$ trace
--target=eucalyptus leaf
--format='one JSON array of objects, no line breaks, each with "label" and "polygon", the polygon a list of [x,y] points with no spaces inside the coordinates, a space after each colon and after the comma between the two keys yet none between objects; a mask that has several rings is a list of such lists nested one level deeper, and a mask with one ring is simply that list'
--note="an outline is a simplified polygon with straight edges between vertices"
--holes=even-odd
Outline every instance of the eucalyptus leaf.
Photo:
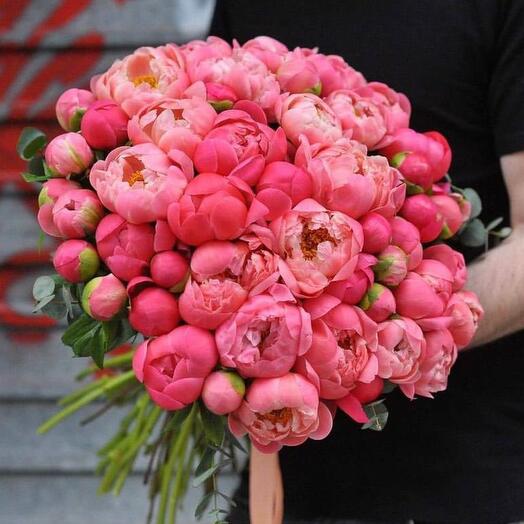
[{"label": "eucalyptus leaf", "polygon": [[478,217],[482,211],[482,203],[480,198],[478,194],[474,189],[470,188],[465,188],[462,192],[463,196],[470,202],[471,206],[471,213],[470,218],[473,219]]},{"label": "eucalyptus leaf", "polygon": [[208,441],[217,446],[221,445],[224,438],[225,430],[225,418],[212,413],[202,404],[200,404],[200,411],[205,435]]},{"label": "eucalyptus leaf", "polygon": [[226,426],[225,431],[225,435],[228,441],[233,447],[246,454],[248,454],[248,452],[239,439],[232,434],[229,429]]},{"label": "eucalyptus leaf", "polygon": [[52,300],[47,304],[43,306],[40,310],[40,312],[54,319],[59,320],[65,317],[67,310],[65,305],[62,301]]},{"label": "eucalyptus leaf", "polygon": [[503,221],[504,220],[503,217],[499,217],[488,223],[485,227],[487,232],[491,231],[501,224]]},{"label": "eucalyptus leaf", "polygon": [[196,468],[194,473],[196,478],[201,475],[210,468],[212,467],[216,453],[215,449],[208,447],[204,452],[199,463]]},{"label": "eucalyptus leaf", "polygon": [[497,235],[501,238],[506,238],[511,235],[512,231],[512,228],[510,227],[504,227],[497,231]]},{"label": "eucalyptus leaf", "polygon": [[209,505],[214,495],[214,492],[209,492],[204,495],[197,506],[194,514],[196,519],[201,519],[205,511]]},{"label": "eucalyptus leaf", "polygon": [[56,284],[53,278],[48,276],[39,276],[35,281],[33,287],[33,297],[36,301],[40,301],[45,298],[54,295]]},{"label": "eucalyptus leaf", "polygon": [[487,232],[483,224],[479,219],[475,218],[475,219],[468,223],[464,230],[460,233],[459,238],[461,242],[466,246],[471,247],[479,247],[485,245],[487,237]]},{"label": "eucalyptus leaf", "polygon": [[38,312],[47,305],[55,299],[55,295],[48,295],[50,296],[46,296],[40,300],[38,302],[34,308],[33,309],[33,313],[37,313]]},{"label": "eucalyptus leaf", "polygon": [[198,487],[200,485],[216,473],[218,469],[220,469],[221,465],[217,463],[213,465],[199,475],[194,477],[193,484],[194,487]]},{"label": "eucalyptus leaf", "polygon": [[382,394],[387,394],[391,392],[395,389],[396,389],[397,385],[387,380],[385,380],[382,392]]},{"label": "eucalyptus leaf", "polygon": [[38,129],[33,127],[25,127],[22,131],[17,144],[17,152],[22,159],[27,161],[33,158],[39,151],[43,149],[47,141],[45,133]]},{"label": "eucalyptus leaf", "polygon": [[388,417],[388,411],[382,400],[368,405],[364,406],[364,409],[369,419],[369,421],[362,426],[362,429],[370,429],[376,431],[382,431],[387,423]]}]

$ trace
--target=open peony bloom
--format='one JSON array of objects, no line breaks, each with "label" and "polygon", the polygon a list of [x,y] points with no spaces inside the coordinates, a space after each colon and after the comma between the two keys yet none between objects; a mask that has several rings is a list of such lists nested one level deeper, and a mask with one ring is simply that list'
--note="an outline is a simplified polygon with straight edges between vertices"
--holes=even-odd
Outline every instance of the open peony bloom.
[{"label": "open peony bloom", "polygon": [[154,228],[149,224],[130,224],[117,214],[111,214],[104,217],[100,222],[96,230],[96,243],[99,254],[111,271],[119,278],[125,281],[129,281],[133,278],[146,273],[151,259],[154,253],[153,245],[154,239]]},{"label": "open peony bloom", "polygon": [[378,325],[378,348],[376,354],[378,358],[378,376],[382,378],[401,385],[401,389],[407,394],[403,386],[407,384],[412,384],[420,378],[419,364],[425,356],[425,341],[423,332],[413,320],[403,317],[386,320]]},{"label": "open peony bloom", "polygon": [[[292,296],[284,286],[276,284],[277,292],[272,294],[255,295],[242,305],[234,315],[218,327],[215,337],[222,365],[236,369],[243,377],[275,377],[283,375],[293,367],[297,357],[304,354],[310,348],[312,335],[310,316],[305,310],[294,303]],[[290,296],[279,296],[286,293]]]},{"label": "open peony bloom", "polygon": [[308,93],[299,94],[283,95],[278,101],[276,108],[277,120],[285,131],[287,137],[295,146],[299,146],[301,134],[305,136],[311,144],[319,143],[325,145],[330,145],[343,136],[341,124],[333,110],[318,96]]},{"label": "open peony bloom", "polygon": [[246,50],[255,55],[260,60],[265,63],[269,70],[274,73],[282,63],[284,58],[289,52],[288,48],[282,43],[275,39],[268,36],[258,36],[244,43],[242,47]]},{"label": "open peony bloom", "polygon": [[426,190],[446,175],[451,163],[451,151],[448,143],[444,136],[435,131],[420,133],[408,128],[398,130],[391,138],[390,144],[379,152],[387,157],[389,161],[396,164],[406,180],[421,187]]},{"label": "open peony bloom", "polygon": [[313,181],[313,195],[316,200],[330,210],[340,211],[353,218],[358,218],[369,211],[376,199],[377,191],[374,179],[363,175],[363,167],[366,161],[366,150],[361,145],[343,138],[328,146],[312,146],[304,139],[297,151],[295,162],[310,173]]},{"label": "open peony bloom", "polygon": [[255,379],[248,389],[245,399],[239,409],[229,415],[229,426],[232,433],[238,437],[248,434],[254,446],[261,451],[267,453],[273,453],[278,451],[284,446],[296,446],[301,444],[309,438],[320,440],[326,437],[331,431],[333,422],[331,412],[319,399],[317,389],[302,376],[294,373],[289,373],[280,378]]},{"label": "open peony bloom", "polygon": [[280,128],[275,131],[264,123],[256,120],[244,110],[233,109],[223,112],[217,117],[212,128],[198,146],[193,159],[198,172],[209,172],[227,175],[231,172],[251,185],[256,184],[266,164],[275,161],[283,160],[287,152],[287,142],[284,132]]},{"label": "open peony bloom", "polygon": [[192,175],[184,172],[170,160],[168,156],[155,145],[147,143],[131,147],[122,147],[111,151],[105,160],[98,161],[92,168],[90,174],[90,181],[105,207],[118,214],[131,223],[138,224],[166,218],[168,206],[172,203],[178,201]]},{"label": "open peony bloom", "polygon": [[425,355],[419,366],[419,371],[420,375],[417,381],[413,384],[402,385],[401,388],[408,398],[412,398],[416,395],[432,398],[434,393],[444,391],[447,387],[448,377],[457,357],[457,347],[450,333],[447,329],[439,329],[441,330],[432,331],[425,334],[426,346]]},{"label": "open peony bloom", "polygon": [[98,270],[100,264],[100,260],[96,249],[89,243],[84,240],[72,239],[64,242],[58,246],[53,258],[53,264],[55,269],[59,275],[69,282],[78,283],[88,280],[94,276]]},{"label": "open peony bloom", "polygon": [[363,243],[362,228],[358,222],[342,213],[334,211],[329,211],[312,199],[306,199],[282,217],[272,222],[271,227],[277,240],[277,250],[283,259],[279,267],[284,280],[294,294],[299,297],[312,297],[318,295],[333,281],[345,280],[353,274]]},{"label": "open peony bloom", "polygon": [[52,216],[53,222],[59,235],[64,238],[82,238],[93,233],[102,217],[104,213],[104,209],[95,192],[87,189],[73,189],[62,194],[56,201],[52,210]]},{"label": "open peony bloom", "polygon": [[333,110],[340,119],[344,131],[347,136],[365,145],[368,149],[373,150],[382,140],[386,134],[387,130],[386,124],[382,109],[382,106],[377,106],[371,99],[365,98],[350,90],[338,90],[333,92],[327,97],[326,102]]},{"label": "open peony bloom", "polygon": [[197,400],[201,393],[205,378],[211,373],[216,364],[218,358],[214,338],[208,331],[192,326],[180,326],[169,333],[154,339],[147,340],[138,347],[133,358],[133,369],[138,380],[144,384],[152,400],[163,409],[170,410],[178,410]]},{"label": "open peony bloom", "polygon": [[189,85],[184,60],[179,48],[173,44],[157,47],[141,47],[121,60],[116,60],[110,68],[103,74],[92,78],[91,89],[98,99],[110,99],[119,104],[129,116],[133,116],[143,107],[164,96],[178,98]]},{"label": "open peony bloom", "polygon": [[84,89],[71,88],[63,92],[58,99],[56,103],[55,108],[57,119],[61,127],[66,131],[77,132],[80,128],[81,120],[88,108],[96,100],[92,92]]},{"label": "open peony bloom", "polygon": [[56,237],[60,237],[61,235],[53,221],[53,215],[52,211],[55,203],[60,196],[69,191],[75,189],[82,189],[78,183],[62,178],[51,179],[45,182],[38,196],[38,201],[39,209],[37,217],[38,222],[42,230],[48,235]]},{"label": "open peony bloom", "polygon": [[458,291],[463,288],[467,278],[467,270],[465,260],[463,255],[446,244],[437,244],[424,249],[423,255],[425,259],[437,260],[446,266],[453,276],[453,282],[452,287],[453,291]]},{"label": "open peony bloom", "polygon": [[[317,320],[324,323],[333,336],[336,348],[334,357],[332,353],[332,344],[326,343],[324,333],[319,340],[315,340],[315,332],[312,347],[305,357],[320,377],[320,397],[328,399],[341,399],[356,386],[357,382],[370,383],[376,377],[378,370],[378,362],[375,353],[377,349],[377,325],[359,308],[345,304],[339,304]],[[331,361],[331,366],[326,365]]]},{"label": "open peony bloom", "polygon": [[245,230],[250,223],[254,222],[266,214],[269,210],[264,206],[254,206],[259,203],[254,199],[254,194],[246,183],[235,177],[224,177],[219,175],[206,173],[198,176],[189,183],[181,199],[170,206],[168,212],[168,221],[170,226],[177,238],[190,245],[199,245],[209,240],[226,240],[238,238]]},{"label": "open peony bloom", "polygon": [[150,142],[155,144],[167,153],[173,149],[181,150],[192,159],[195,149],[202,139],[211,129],[216,118],[217,114],[210,104],[200,98],[194,97],[189,99],[180,99],[162,98],[143,108],[130,120],[128,127],[130,140],[135,144]]}]

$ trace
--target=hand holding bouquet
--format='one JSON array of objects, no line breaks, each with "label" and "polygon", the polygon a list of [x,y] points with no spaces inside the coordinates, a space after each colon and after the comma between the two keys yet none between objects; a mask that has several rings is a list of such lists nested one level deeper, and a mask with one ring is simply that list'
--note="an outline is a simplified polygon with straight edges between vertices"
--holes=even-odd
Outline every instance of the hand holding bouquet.
[{"label": "hand holding bouquet", "polygon": [[[329,436],[337,408],[368,428],[381,430],[388,419],[383,396],[397,386],[408,399],[444,391],[459,348],[469,345],[483,312],[473,292],[465,291],[466,269],[463,256],[444,242],[460,237],[470,244],[478,241],[480,204],[474,192],[453,187],[448,174],[452,155],[446,139],[436,131],[421,133],[409,128],[411,107],[406,96],[379,82],[369,82],[342,59],[300,47],[292,51],[270,37],[258,37],[240,46],[212,37],[205,41],[140,48],[92,80],[91,90],[69,89],[57,100],[57,118],[66,132],[49,142],[34,128],[23,133],[18,150],[31,164],[26,180],[43,182],[37,218],[44,232],[61,240],[53,259],[57,275],[38,278],[34,290],[38,310],[67,318],[69,325],[62,338],[77,356],[91,356],[104,373],[62,401],[65,408],[40,429],[45,432],[65,417],[97,399],[130,406],[118,432],[101,452],[102,491],[119,491],[142,449],[151,456],[147,476],[158,523],[171,522],[192,473],[207,491],[196,513],[200,516],[211,501],[216,522],[223,521],[215,475],[219,468],[231,462],[243,434],[264,454]],[[105,355],[129,340],[140,345],[105,359]]]}]

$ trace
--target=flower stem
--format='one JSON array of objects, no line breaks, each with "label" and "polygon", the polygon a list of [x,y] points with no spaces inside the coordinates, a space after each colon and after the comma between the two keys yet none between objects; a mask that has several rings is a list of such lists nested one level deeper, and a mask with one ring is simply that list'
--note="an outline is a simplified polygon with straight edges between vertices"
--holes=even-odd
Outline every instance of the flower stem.
[{"label": "flower stem", "polygon": [[[115,368],[131,364],[134,355],[134,351],[132,351],[127,353],[113,357],[104,361],[104,369],[111,368]],[[76,377],[77,380],[81,380],[95,372],[99,371],[98,366],[94,365],[88,367],[79,373]]]}]

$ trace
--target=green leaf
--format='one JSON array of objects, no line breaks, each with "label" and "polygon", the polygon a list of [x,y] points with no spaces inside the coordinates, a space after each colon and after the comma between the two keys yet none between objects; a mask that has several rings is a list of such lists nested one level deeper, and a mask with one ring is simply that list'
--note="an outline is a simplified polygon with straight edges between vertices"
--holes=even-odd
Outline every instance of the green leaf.
[{"label": "green leaf", "polygon": [[512,228],[510,227],[505,227],[496,232],[498,237],[501,238],[506,238],[511,235],[512,231]]},{"label": "green leaf", "polygon": [[468,223],[464,229],[459,236],[460,241],[466,246],[471,247],[477,247],[485,245],[487,237],[487,232],[482,222],[477,218]]},{"label": "green leaf", "polygon": [[242,445],[241,441],[230,432],[229,428],[225,427],[225,435],[229,443],[234,447],[240,451],[246,454],[248,454],[248,452],[246,448]]},{"label": "green leaf", "polygon": [[391,392],[395,389],[396,389],[397,385],[387,380],[386,380],[383,387],[382,394],[387,394]]},{"label": "green leaf", "polygon": [[24,180],[25,181],[29,183],[38,182],[43,182],[48,180],[48,177],[45,175],[36,175],[32,173],[28,172],[25,172],[21,174],[21,175]]},{"label": "green leaf", "polygon": [[494,229],[503,222],[504,218],[502,217],[498,217],[486,225],[485,227],[488,232],[493,230]]},{"label": "green leaf", "polygon": [[55,282],[53,278],[48,276],[39,276],[35,281],[33,287],[33,298],[37,301],[41,301],[41,300],[54,294],[56,286]]},{"label": "green leaf", "polygon": [[40,300],[39,301],[33,309],[32,312],[35,313],[39,312],[40,310],[50,303],[55,299],[55,295],[48,295],[50,296],[46,296]]},{"label": "green leaf", "polygon": [[201,475],[210,468],[212,467],[216,453],[216,450],[208,446],[204,452],[198,465],[194,473],[196,477]]},{"label": "green leaf", "polygon": [[369,421],[362,426],[362,429],[370,429],[376,431],[382,431],[386,425],[388,418],[388,411],[386,407],[383,403],[383,399],[363,407],[369,419]]},{"label": "green leaf", "polygon": [[17,144],[17,152],[22,159],[27,161],[33,158],[39,151],[43,149],[47,141],[46,136],[41,130],[31,127],[25,127],[22,131]]},{"label": "green leaf", "polygon": [[471,206],[471,213],[470,218],[473,219],[479,216],[482,210],[482,203],[480,198],[478,194],[474,189],[470,188],[466,188],[462,190],[463,196],[470,202]]},{"label": "green leaf", "polygon": [[164,434],[171,431],[177,431],[181,426],[191,412],[192,406],[187,406],[181,410],[178,410],[173,413],[171,419],[166,426],[163,432]]},{"label": "green leaf", "polygon": [[194,478],[193,485],[194,487],[198,487],[200,485],[216,473],[217,471],[221,466],[221,464],[217,463],[218,464],[214,464],[209,468]]},{"label": "green leaf", "polygon": [[203,425],[205,435],[208,441],[217,446],[221,445],[223,441],[225,432],[225,417],[219,416],[212,413],[201,403],[200,410],[201,418]]},{"label": "green leaf", "polygon": [[194,514],[196,519],[201,519],[205,511],[209,505],[214,495],[214,492],[209,492],[204,495],[197,506]]},{"label": "green leaf", "polygon": [[90,332],[98,325],[98,321],[91,318],[91,317],[84,313],[79,318],[72,322],[63,334],[62,339],[61,339],[64,344],[72,347],[76,341]]},{"label": "green leaf", "polygon": [[40,308],[41,313],[54,319],[59,320],[65,317],[67,311],[66,307],[64,303],[56,299],[56,298]]}]

